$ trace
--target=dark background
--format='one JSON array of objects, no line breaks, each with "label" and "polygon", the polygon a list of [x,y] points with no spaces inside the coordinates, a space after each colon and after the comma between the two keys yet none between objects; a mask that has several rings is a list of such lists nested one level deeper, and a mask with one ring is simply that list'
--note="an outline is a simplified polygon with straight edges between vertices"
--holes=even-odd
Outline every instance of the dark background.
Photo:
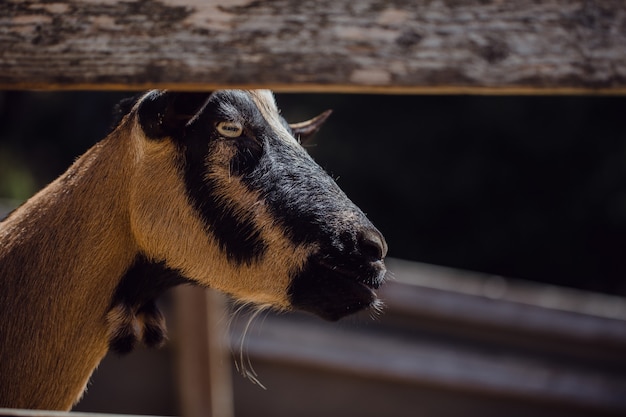
[{"label": "dark background", "polygon": [[[277,99],[287,120],[294,122],[310,117],[330,107],[336,111],[308,150],[385,234],[390,247],[390,256],[602,292],[626,295],[626,258],[623,253],[626,242],[626,97],[526,96],[376,96],[372,95],[280,94]],[[75,92],[52,93],[0,92],[0,198],[23,200],[64,171],[78,155],[107,134],[114,104],[131,93]]]}]

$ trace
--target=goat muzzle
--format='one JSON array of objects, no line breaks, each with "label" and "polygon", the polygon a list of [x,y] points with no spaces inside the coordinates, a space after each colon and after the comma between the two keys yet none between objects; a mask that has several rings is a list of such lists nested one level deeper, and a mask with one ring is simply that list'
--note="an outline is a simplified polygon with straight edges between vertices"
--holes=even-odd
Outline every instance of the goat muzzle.
[{"label": "goat muzzle", "polygon": [[311,256],[301,272],[295,276],[290,287],[290,297],[292,304],[295,308],[311,312],[333,322],[345,316],[370,307],[378,303],[378,298],[375,291],[383,284],[386,273],[384,261],[388,248],[382,234],[374,228],[369,228],[358,232],[353,246],[344,246],[341,252],[327,252],[321,251]]}]

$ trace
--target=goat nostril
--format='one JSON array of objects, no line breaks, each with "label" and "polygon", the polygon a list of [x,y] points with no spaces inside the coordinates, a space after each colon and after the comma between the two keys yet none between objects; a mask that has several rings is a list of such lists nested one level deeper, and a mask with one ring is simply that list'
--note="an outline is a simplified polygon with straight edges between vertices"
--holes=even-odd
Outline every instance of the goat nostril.
[{"label": "goat nostril", "polygon": [[385,240],[377,230],[364,230],[359,235],[359,248],[362,255],[377,261],[382,259],[386,256],[388,248]]}]

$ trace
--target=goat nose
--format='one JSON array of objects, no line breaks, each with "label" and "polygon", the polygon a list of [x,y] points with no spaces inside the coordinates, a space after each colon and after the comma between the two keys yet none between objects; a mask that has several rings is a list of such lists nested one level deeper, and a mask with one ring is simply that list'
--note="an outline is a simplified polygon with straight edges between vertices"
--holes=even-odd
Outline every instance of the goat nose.
[{"label": "goat nose", "polygon": [[358,238],[359,248],[362,255],[374,261],[382,260],[386,256],[388,249],[387,243],[381,233],[375,229],[367,229],[360,232]]}]

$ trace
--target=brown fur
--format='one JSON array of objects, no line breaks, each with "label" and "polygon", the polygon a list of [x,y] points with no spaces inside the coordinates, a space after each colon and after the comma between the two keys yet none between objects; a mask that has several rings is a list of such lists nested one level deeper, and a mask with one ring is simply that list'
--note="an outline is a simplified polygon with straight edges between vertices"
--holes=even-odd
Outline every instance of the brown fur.
[{"label": "brown fur", "polygon": [[[274,223],[262,201],[228,172],[232,149],[225,145],[207,161],[215,167],[214,179],[220,184],[224,204],[230,204],[242,216],[250,216],[261,232],[263,240],[272,248],[271,255],[252,265],[236,265],[228,261],[186,198],[177,149],[171,140],[147,140],[132,111],[111,135],[85,153],[59,178],[33,197],[0,224],[0,276],[3,281],[0,302],[0,407],[68,409],[79,399],[92,372],[112,345],[120,351],[130,350],[138,341],[159,346],[165,339],[165,323],[152,298],[135,306],[123,302],[111,305],[122,277],[139,255],[177,271],[197,283],[224,291],[245,302],[289,308],[287,293],[291,273],[300,268],[315,247],[295,247]],[[294,141],[271,112],[276,110],[271,93],[251,93],[270,121],[287,141]]]},{"label": "brown fur", "polygon": [[[0,406],[28,408],[69,409],[81,395],[91,373],[107,351],[109,338],[106,317],[110,300],[105,294],[113,294],[120,277],[131,263],[138,249],[130,233],[129,218],[122,208],[128,207],[130,172],[124,168],[132,166],[133,153],[129,148],[130,141],[118,138],[116,133],[87,152],[65,174],[32,198],[0,225],[0,239],[3,245],[0,255],[1,275],[4,282],[0,300],[0,315],[3,319],[0,335]],[[33,300],[46,307],[39,309],[32,309]]]},{"label": "brown fur", "polygon": [[[205,162],[211,169],[206,179],[217,185],[216,201],[229,207],[235,216],[253,224],[262,241],[269,249],[266,255],[251,263],[231,262],[186,196],[180,150],[170,138],[146,139],[136,115],[137,105],[112,134],[86,152],[59,178],[29,200],[0,224],[0,277],[2,284],[0,301],[0,407],[55,409],[67,410],[79,399],[91,374],[111,346],[119,351],[130,350],[139,340],[150,346],[159,346],[165,339],[165,323],[154,302],[155,292],[152,277],[144,274],[139,283],[126,281],[138,258],[199,284],[223,291],[242,301],[284,309],[291,308],[289,292],[293,277],[304,269],[309,257],[319,249],[316,243],[294,244],[272,217],[265,201],[229,171],[234,147],[226,141],[216,141],[216,148]],[[282,124],[271,92],[247,92],[279,139],[287,146],[300,146]],[[124,285],[137,290],[151,290],[129,299],[118,293]],[[161,285],[162,290],[181,282],[173,280]],[[338,213],[344,223],[351,216]],[[385,271],[378,267],[376,275]]]}]

